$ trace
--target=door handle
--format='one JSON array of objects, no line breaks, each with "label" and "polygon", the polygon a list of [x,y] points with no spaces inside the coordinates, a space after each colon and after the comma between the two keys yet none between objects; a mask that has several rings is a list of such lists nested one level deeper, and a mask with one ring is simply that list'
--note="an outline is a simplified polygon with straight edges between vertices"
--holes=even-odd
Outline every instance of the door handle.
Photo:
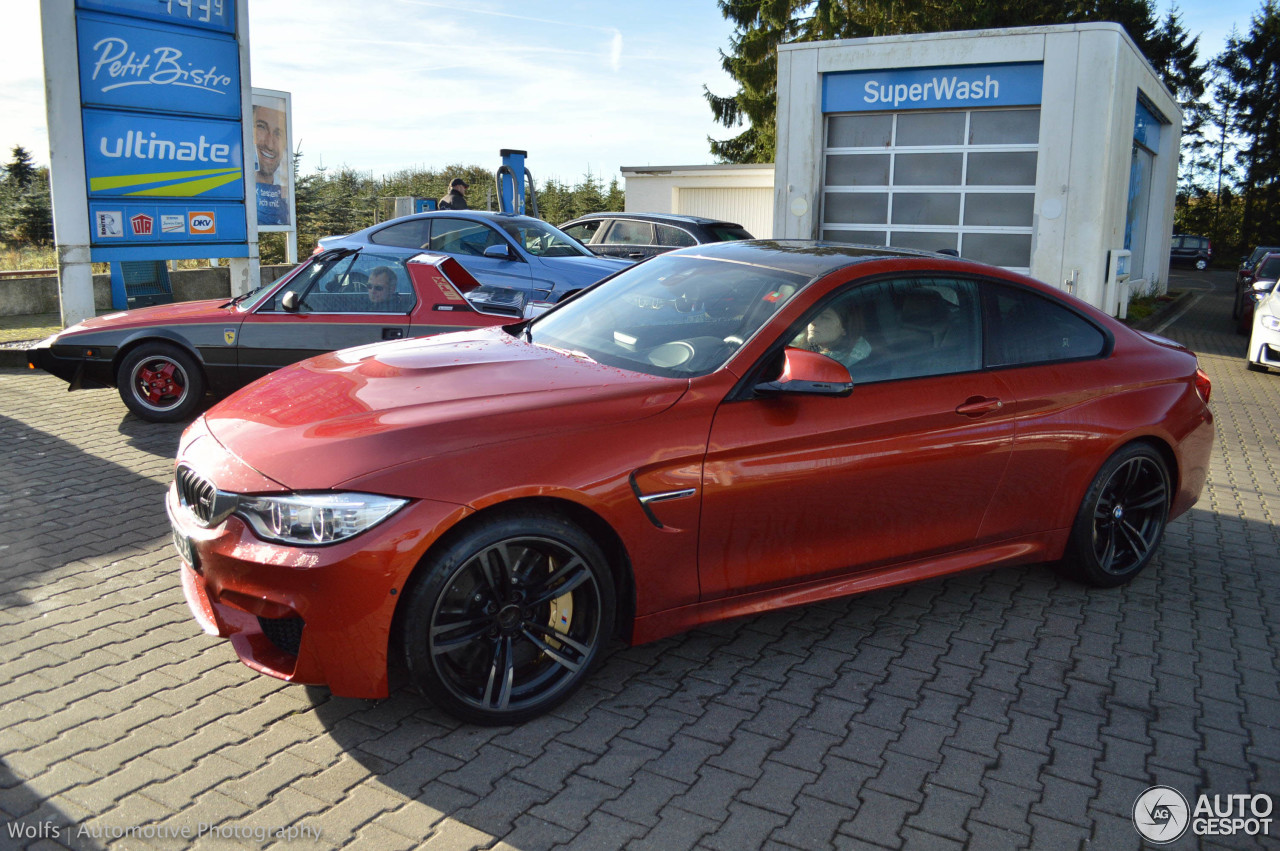
[{"label": "door handle", "polygon": [[630,259],[643,259],[645,255],[643,252],[631,252],[626,256]]},{"label": "door handle", "polygon": [[404,331],[402,328],[394,327],[384,327],[382,330],[382,340],[392,340],[404,338]]},{"label": "door handle", "polygon": [[979,417],[992,412],[1000,410],[1003,406],[1003,402],[999,398],[991,397],[974,396],[969,398],[955,409],[958,414],[971,417]]}]

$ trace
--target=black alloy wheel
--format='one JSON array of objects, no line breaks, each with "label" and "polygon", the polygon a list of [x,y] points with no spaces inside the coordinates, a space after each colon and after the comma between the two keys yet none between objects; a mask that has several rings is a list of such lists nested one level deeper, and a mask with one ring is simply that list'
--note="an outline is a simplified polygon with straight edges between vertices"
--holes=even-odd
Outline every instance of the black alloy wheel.
[{"label": "black alloy wheel", "polygon": [[1089,584],[1104,587],[1114,587],[1128,582],[1148,564],[1160,542],[1167,523],[1171,500],[1170,478],[1164,460],[1154,448],[1140,443],[1123,447],[1107,461],[1094,479],[1079,510],[1067,550],[1066,565],[1076,577]]},{"label": "black alloy wheel", "polygon": [[543,713],[567,698],[585,679],[612,634],[615,603],[613,582],[604,553],[581,529],[554,515],[532,513],[516,515],[476,526],[425,567],[420,579],[407,595],[401,635],[409,672],[422,692],[443,709],[467,722],[490,725],[518,723]]}]

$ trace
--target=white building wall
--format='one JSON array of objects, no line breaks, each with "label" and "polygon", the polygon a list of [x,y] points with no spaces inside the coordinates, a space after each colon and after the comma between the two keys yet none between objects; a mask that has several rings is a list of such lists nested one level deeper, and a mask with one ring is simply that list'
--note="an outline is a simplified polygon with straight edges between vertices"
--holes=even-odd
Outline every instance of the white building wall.
[{"label": "white building wall", "polygon": [[623,167],[627,212],[675,213],[720,218],[740,224],[756,237],[765,238],[773,236],[773,165],[759,165],[659,166]]}]

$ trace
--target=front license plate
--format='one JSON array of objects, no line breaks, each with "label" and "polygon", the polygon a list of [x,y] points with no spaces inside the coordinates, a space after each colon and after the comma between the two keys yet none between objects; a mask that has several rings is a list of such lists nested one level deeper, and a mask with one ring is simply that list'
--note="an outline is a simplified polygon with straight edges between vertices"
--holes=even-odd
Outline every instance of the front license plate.
[{"label": "front license plate", "polygon": [[198,556],[190,539],[180,532],[176,526],[172,526],[172,532],[173,542],[176,550],[183,561],[199,573]]}]

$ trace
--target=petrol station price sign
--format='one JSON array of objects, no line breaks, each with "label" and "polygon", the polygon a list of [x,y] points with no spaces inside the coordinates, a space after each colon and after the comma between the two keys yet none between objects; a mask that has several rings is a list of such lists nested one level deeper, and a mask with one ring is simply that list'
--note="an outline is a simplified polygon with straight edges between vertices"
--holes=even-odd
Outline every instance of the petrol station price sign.
[{"label": "petrol station price sign", "polygon": [[[94,260],[158,259],[177,256],[248,256],[242,118],[242,86],[234,0],[76,0],[76,37],[91,245]],[[174,253],[175,247],[192,246],[187,252]]]}]

